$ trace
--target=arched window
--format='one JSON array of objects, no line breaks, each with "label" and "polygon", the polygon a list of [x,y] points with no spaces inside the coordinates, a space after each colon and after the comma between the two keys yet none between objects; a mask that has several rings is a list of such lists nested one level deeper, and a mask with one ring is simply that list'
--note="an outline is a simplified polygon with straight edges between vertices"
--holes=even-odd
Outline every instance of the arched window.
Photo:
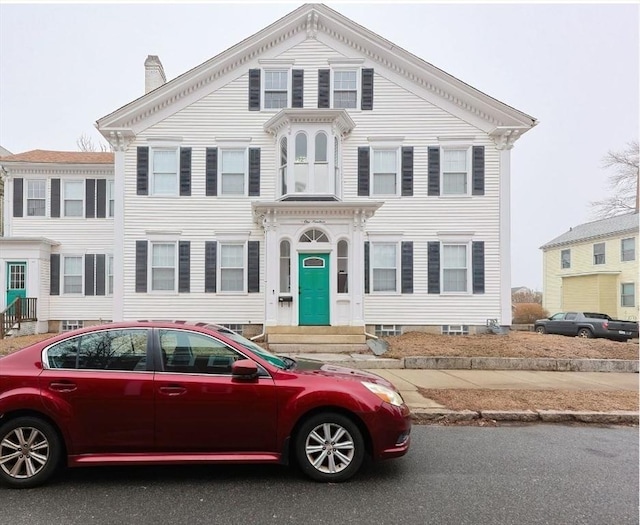
[{"label": "arched window", "polygon": [[307,135],[303,132],[298,132],[295,138],[295,166],[294,170],[295,184],[295,192],[305,192],[307,189],[309,181],[309,172],[307,150]]},{"label": "arched window", "polygon": [[328,167],[327,134],[321,131],[315,135],[314,168],[314,193],[332,193],[332,185],[329,180]]},{"label": "arched window", "polygon": [[282,195],[285,195],[287,192],[287,138],[285,135],[280,141],[280,176],[282,191]]},{"label": "arched window", "polygon": [[337,245],[337,268],[338,272],[337,281],[337,293],[348,293],[348,242],[345,240],[340,240]]},{"label": "arched window", "polygon": [[311,229],[304,232],[300,238],[300,242],[320,242],[324,243],[329,242],[327,237],[325,233],[320,230],[316,229]]},{"label": "arched window", "polygon": [[280,293],[290,293],[290,270],[291,266],[290,245],[289,240],[283,240],[280,244]]},{"label": "arched window", "polygon": [[327,135],[321,131],[316,134],[315,141],[315,163],[327,163]]}]

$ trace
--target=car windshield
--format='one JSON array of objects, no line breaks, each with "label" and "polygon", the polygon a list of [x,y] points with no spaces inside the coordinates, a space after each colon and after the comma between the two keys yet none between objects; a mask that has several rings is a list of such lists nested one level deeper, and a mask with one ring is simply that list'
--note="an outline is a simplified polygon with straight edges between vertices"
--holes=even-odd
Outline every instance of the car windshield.
[{"label": "car windshield", "polygon": [[246,338],[231,330],[221,327],[216,327],[216,330],[221,333],[226,337],[232,340],[238,344],[256,354],[271,364],[281,369],[286,369],[290,367],[284,359],[275,355]]}]

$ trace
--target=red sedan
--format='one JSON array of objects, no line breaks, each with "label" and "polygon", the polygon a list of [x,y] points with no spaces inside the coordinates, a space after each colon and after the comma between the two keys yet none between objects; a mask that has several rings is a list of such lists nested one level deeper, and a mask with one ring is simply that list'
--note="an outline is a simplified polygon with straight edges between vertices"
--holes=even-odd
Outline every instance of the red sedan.
[{"label": "red sedan", "polygon": [[129,322],[98,326],[66,333],[30,346],[0,359],[0,480],[11,487],[24,488],[43,484],[64,460],[71,467],[105,465],[214,463],[297,463],[304,473],[318,481],[343,481],[355,475],[367,454],[374,460],[403,456],[409,450],[411,425],[409,410],[396,388],[384,378],[366,372],[274,355],[226,328],[202,323]]}]

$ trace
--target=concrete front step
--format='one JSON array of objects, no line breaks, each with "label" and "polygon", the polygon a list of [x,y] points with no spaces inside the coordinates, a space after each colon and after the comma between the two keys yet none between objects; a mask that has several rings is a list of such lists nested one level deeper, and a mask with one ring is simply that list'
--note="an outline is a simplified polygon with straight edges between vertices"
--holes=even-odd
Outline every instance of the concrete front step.
[{"label": "concrete front step", "polygon": [[367,341],[364,334],[357,335],[329,334],[267,334],[267,342],[270,344],[274,343],[277,344],[363,344]]},{"label": "concrete front step", "polygon": [[272,353],[289,355],[296,354],[307,354],[311,353],[316,354],[341,354],[364,353],[372,353],[366,344],[308,344],[304,343],[288,344],[275,344],[269,343],[269,349]]},{"label": "concrete front step", "polygon": [[273,334],[296,334],[300,335],[304,334],[323,335],[363,335],[365,331],[364,326],[351,326],[346,325],[342,326],[270,326],[266,327],[266,331],[269,337]]}]

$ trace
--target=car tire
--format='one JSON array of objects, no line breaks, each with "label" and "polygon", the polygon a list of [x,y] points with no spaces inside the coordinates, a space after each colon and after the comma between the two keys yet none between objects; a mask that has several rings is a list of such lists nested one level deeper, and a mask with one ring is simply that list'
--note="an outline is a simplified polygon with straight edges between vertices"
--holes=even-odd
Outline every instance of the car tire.
[{"label": "car tire", "polygon": [[541,334],[545,334],[546,332],[546,328],[543,326],[539,326],[535,328],[535,332]]},{"label": "car tire", "polygon": [[45,483],[54,473],[59,463],[62,451],[61,439],[51,424],[37,417],[25,416],[8,421],[0,427],[0,482],[12,488],[31,488]]},{"label": "car tire", "polygon": [[294,442],[296,459],[302,472],[313,480],[324,482],[339,482],[346,481],[357,473],[362,465],[365,455],[365,446],[362,434],[357,425],[349,418],[341,414],[326,412],[311,417],[302,424],[297,433]]},{"label": "car tire", "polygon": [[588,328],[582,328],[578,330],[577,337],[584,338],[593,338],[593,334],[591,330]]}]

